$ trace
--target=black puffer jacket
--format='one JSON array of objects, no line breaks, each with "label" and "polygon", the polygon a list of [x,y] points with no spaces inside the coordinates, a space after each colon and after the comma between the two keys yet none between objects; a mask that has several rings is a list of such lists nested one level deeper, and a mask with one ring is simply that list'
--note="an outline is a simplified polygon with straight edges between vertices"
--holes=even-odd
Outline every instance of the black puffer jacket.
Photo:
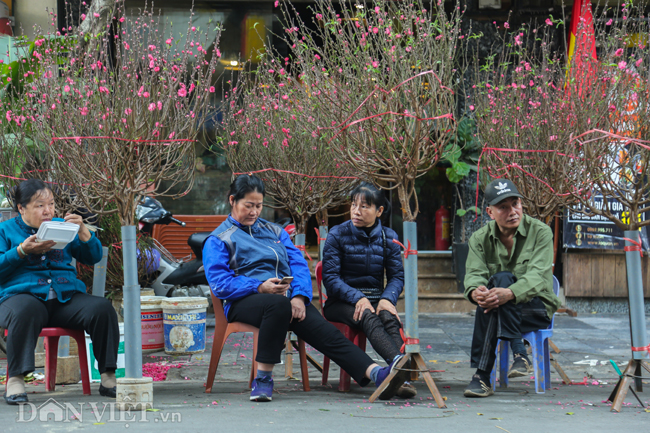
[{"label": "black puffer jacket", "polygon": [[[376,296],[367,296],[371,301],[381,298],[396,304],[404,285],[404,272],[400,247],[391,240],[399,238],[392,229],[382,226],[380,221],[372,230],[369,236],[362,230],[355,227],[350,220],[333,228],[329,233],[325,244],[322,271],[324,287],[326,288],[328,298],[335,298],[354,304],[365,296],[361,289],[376,289]],[[385,260],[387,284],[384,290],[382,286],[383,282],[384,260]],[[383,241],[381,232],[382,228],[386,238],[386,250],[384,255]]]}]

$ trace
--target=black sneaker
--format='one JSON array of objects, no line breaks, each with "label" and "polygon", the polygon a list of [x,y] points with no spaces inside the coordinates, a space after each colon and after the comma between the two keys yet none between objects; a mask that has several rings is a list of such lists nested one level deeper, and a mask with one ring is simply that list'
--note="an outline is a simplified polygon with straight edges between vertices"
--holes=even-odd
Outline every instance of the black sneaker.
[{"label": "black sneaker", "polygon": [[480,375],[474,374],[471,381],[466,389],[465,388],[464,395],[466,397],[488,397],[494,393],[489,380],[485,380],[481,379]]},{"label": "black sneaker", "polygon": [[523,354],[514,354],[514,361],[510,369],[508,374],[508,378],[514,378],[527,376],[528,374],[532,373],[532,366],[527,356]]},{"label": "black sneaker", "polygon": [[403,383],[398,390],[395,395],[400,398],[407,399],[413,398],[413,397],[417,396],[417,391],[415,387],[411,384],[408,382]]}]

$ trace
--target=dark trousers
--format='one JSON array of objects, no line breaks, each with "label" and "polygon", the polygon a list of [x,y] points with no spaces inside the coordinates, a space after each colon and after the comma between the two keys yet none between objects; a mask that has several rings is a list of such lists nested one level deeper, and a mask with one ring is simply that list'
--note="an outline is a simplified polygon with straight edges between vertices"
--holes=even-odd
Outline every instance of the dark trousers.
[{"label": "dark trousers", "polygon": [[[534,331],[547,328],[551,322],[547,315],[545,305],[539,298],[535,297],[529,302],[516,304],[511,301],[485,313],[483,308],[477,306],[471,352],[471,367],[490,372],[492,370],[496,359],[496,345],[498,339],[507,340],[521,339],[523,333]],[[488,288],[497,287],[507,288],[517,280],[510,272],[501,272],[491,277]]]},{"label": "dark trousers", "polygon": [[255,294],[232,303],[228,315],[228,322],[243,322],[259,328],[259,334],[256,361],[261,363],[276,364],[281,363],[281,355],[288,330],[294,332],[297,336],[332,360],[342,368],[363,387],[370,382],[365,376],[366,369],[374,363],[368,355],[348,340],[344,336],[338,329],[324,319],[315,307],[310,304],[306,306],[306,318],[302,321],[292,320],[290,300],[285,296],[270,294]]},{"label": "dark trousers", "polygon": [[92,339],[94,356],[98,363],[98,372],[115,371],[117,367],[117,354],[119,342],[119,331],[117,315],[112,305],[107,299],[89,295],[81,292],[73,295],[69,301],[62,303],[55,299],[47,301],[43,301],[29,294],[21,294],[10,297],[0,304],[0,326],[8,330],[7,344],[8,372],[9,377],[26,374],[35,370],[35,359],[34,352],[40,332],[45,327],[60,327],[85,330]]},{"label": "dark trousers", "polygon": [[[339,322],[354,328],[363,330],[364,333],[374,349],[388,364],[398,355],[401,354],[401,348],[403,344],[403,340],[400,333],[401,323],[397,317],[385,310],[383,310],[378,314],[373,313],[366,309],[360,320],[354,320],[355,306],[346,302],[330,297],[325,304],[324,313],[327,320],[334,322]],[[376,311],[379,300],[371,303]]]}]

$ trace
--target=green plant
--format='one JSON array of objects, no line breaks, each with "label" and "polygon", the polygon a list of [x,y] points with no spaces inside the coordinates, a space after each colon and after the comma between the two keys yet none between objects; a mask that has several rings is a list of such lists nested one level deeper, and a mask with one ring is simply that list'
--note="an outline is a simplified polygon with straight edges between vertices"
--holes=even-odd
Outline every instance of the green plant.
[{"label": "green plant", "polygon": [[442,160],[450,165],[446,170],[446,174],[449,181],[453,183],[456,190],[459,201],[459,206],[455,213],[459,217],[464,217],[470,210],[480,216],[481,210],[476,206],[465,208],[462,197],[461,190],[458,185],[461,181],[472,174],[477,172],[477,165],[482,145],[476,137],[476,121],[468,117],[464,117],[458,122],[456,135],[450,140],[443,153]]}]

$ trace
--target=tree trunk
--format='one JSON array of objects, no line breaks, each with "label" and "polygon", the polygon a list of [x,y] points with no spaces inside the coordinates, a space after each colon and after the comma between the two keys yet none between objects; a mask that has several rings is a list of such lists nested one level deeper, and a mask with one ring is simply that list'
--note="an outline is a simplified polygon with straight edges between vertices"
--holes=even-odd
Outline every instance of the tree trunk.
[{"label": "tree trunk", "polygon": [[294,224],[296,228],[295,234],[306,234],[306,229],[308,220],[310,216],[309,214],[301,214],[290,210]]},{"label": "tree trunk", "polygon": [[329,225],[328,220],[329,215],[328,214],[328,209],[322,209],[322,210],[316,213],[316,216],[318,221],[318,225],[321,226],[327,226]]},{"label": "tree trunk", "polygon": [[403,221],[408,222],[415,222],[418,212],[417,199],[416,195],[416,205],[415,212],[412,212],[410,205],[409,194],[408,186],[402,181],[398,187],[398,195],[402,211]]},{"label": "tree trunk", "polygon": [[[106,30],[106,24],[108,23],[114,12],[117,4],[114,0],[93,0],[86,14],[86,18],[81,23],[79,27],[80,34],[84,36],[95,36]],[[80,39],[80,47],[83,51],[88,43],[85,37]]]}]

